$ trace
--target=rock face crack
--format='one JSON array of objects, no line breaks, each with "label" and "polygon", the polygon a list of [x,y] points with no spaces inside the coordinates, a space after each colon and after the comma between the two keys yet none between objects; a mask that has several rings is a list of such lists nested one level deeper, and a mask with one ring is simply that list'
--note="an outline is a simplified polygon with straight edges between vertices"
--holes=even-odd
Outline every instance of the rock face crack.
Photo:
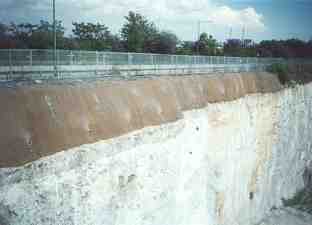
[{"label": "rock face crack", "polygon": [[56,119],[56,113],[53,107],[52,101],[50,97],[49,96],[45,96],[45,100],[47,104],[52,117]]}]

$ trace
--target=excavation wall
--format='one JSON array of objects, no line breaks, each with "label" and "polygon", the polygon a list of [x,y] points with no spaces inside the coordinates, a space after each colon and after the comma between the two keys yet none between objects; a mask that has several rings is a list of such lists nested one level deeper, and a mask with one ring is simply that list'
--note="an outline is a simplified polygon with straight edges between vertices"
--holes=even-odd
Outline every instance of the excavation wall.
[{"label": "excavation wall", "polygon": [[281,199],[290,197],[304,186],[303,173],[311,163],[312,122],[312,83],[290,88],[282,88],[276,76],[268,73],[255,74],[229,74],[219,77],[192,76],[188,77],[170,77],[148,80],[81,83],[77,84],[20,86],[15,88],[0,88],[0,109],[0,154],[0,224],[79,224],[83,225],[112,224],[127,224],[131,225],[148,224],[188,225],[233,224],[247,225],[259,223],[274,207],[282,206]]}]

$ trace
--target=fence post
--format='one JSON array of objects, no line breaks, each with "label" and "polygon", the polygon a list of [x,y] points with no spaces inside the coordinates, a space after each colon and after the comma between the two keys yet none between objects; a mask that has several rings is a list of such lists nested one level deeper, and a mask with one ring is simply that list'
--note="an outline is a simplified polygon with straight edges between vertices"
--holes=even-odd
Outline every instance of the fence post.
[{"label": "fence post", "polygon": [[95,52],[96,56],[96,65],[100,64],[99,63],[99,55],[98,51]]},{"label": "fence post", "polygon": [[154,64],[153,54],[150,55],[151,65],[155,65]]},{"label": "fence post", "polygon": [[103,53],[102,64],[105,65],[106,65],[106,53]]},{"label": "fence post", "polygon": [[198,55],[195,55],[192,61],[193,65],[192,73],[197,74],[197,67],[198,67],[197,63],[198,59]]},{"label": "fence post", "polygon": [[130,70],[130,66],[132,65],[132,54],[128,52],[127,54],[128,62],[128,69],[127,67],[128,71],[127,75],[130,76],[131,76],[132,67]]},{"label": "fence post", "polygon": [[32,64],[33,52],[31,49],[29,53],[30,53],[29,56],[29,61],[30,59],[29,63],[31,67],[33,63]]},{"label": "fence post", "polygon": [[132,65],[132,57],[131,53],[128,53],[127,57],[128,55],[128,66]]},{"label": "fence post", "polygon": [[[154,71],[154,75],[156,75],[156,69],[154,65],[154,56],[155,55],[151,54],[151,64]],[[152,71],[152,73],[153,73],[153,72]]]},{"label": "fence post", "polygon": [[56,53],[56,57],[55,66],[55,70],[57,78],[57,79],[61,78],[59,76],[58,67],[59,55],[59,51],[57,48]]},{"label": "fence post", "polygon": [[177,56],[176,55],[172,57],[174,57],[174,74],[177,75]]},{"label": "fence post", "polygon": [[69,65],[73,65],[73,55],[71,50],[68,56],[69,56]]},{"label": "fence post", "polygon": [[7,80],[9,80],[11,75],[12,75],[12,49],[9,49],[9,72],[7,76]]},{"label": "fence post", "polygon": [[188,69],[187,73],[188,73],[192,72],[193,68],[192,63],[192,56],[188,55],[187,57],[188,65]]},{"label": "fence post", "polygon": [[170,73],[171,75],[173,71],[172,67],[173,69],[173,64],[174,64],[173,60],[173,56],[171,54],[170,56],[170,65],[169,69],[170,67],[169,71],[170,69]]},{"label": "fence post", "polygon": [[99,59],[99,55],[98,51],[95,51],[96,60],[95,64],[96,62],[95,69],[95,77],[99,76],[98,75],[98,69]]},{"label": "fence post", "polygon": [[247,56],[246,59],[246,69],[247,71],[245,72],[249,72],[250,70],[249,65],[249,61]]},{"label": "fence post", "polygon": [[107,75],[106,59],[106,54],[105,51],[102,55],[102,64],[104,67],[103,66],[104,75],[103,73],[104,76]]}]

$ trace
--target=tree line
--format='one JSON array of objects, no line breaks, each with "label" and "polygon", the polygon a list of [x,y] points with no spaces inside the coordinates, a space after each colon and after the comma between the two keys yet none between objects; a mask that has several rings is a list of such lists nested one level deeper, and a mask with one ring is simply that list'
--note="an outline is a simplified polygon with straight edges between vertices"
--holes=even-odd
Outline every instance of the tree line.
[{"label": "tree line", "polygon": [[[259,43],[255,43],[251,40],[230,39],[221,44],[213,36],[206,33],[202,33],[197,41],[182,41],[172,32],[158,29],[155,24],[142,15],[131,11],[125,17],[125,22],[118,34],[113,34],[105,24],[97,23],[72,22],[73,27],[71,36],[65,35],[65,29],[62,24],[62,21],[57,21],[56,26],[57,48],[60,49],[102,51],[131,52],[157,53],[164,54],[178,54],[193,55],[197,54],[204,55],[213,55],[263,57],[282,57],[286,58],[299,57],[312,57],[312,40],[308,41],[303,41],[298,39],[280,40],[266,40]],[[46,21],[40,21],[40,24],[23,23],[17,24],[13,23],[7,24],[0,23],[0,48],[4,49],[13,48],[21,49],[25,48],[36,49],[49,49],[53,48],[53,24]]]}]

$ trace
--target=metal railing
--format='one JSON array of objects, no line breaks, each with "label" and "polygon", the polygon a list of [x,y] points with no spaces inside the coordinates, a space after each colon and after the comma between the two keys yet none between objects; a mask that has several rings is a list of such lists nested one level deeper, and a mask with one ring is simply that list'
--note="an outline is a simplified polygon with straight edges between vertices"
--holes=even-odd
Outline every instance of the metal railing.
[{"label": "metal railing", "polygon": [[134,53],[107,52],[85,51],[57,50],[56,55],[57,71],[54,71],[53,50],[17,49],[0,49],[0,78],[7,80],[21,77],[26,78],[34,78],[38,79],[53,78],[56,74],[58,78],[74,78],[80,75],[89,77],[96,76],[100,76],[127,75],[131,76],[138,75],[147,75],[184,74],[191,73],[228,72],[254,71],[265,70],[266,66],[282,61],[278,58],[231,57],[219,56],[199,56],[177,55]]}]

